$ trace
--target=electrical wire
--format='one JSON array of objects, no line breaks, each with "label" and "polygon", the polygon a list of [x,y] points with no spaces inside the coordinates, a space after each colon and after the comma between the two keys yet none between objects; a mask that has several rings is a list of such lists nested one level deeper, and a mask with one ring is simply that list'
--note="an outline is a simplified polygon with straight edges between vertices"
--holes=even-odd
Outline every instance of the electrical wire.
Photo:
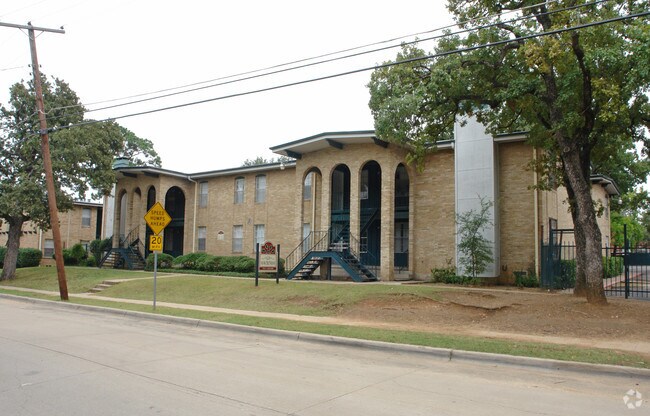
[{"label": "electrical wire", "polygon": [[[501,25],[535,18],[537,16],[523,16],[514,19],[478,26],[444,34],[408,42],[404,42],[398,45],[392,45],[357,53],[346,55],[340,57],[323,60],[301,65],[236,79],[203,86],[177,92],[164,94],[132,101],[95,108],[86,110],[87,113],[104,110],[136,104],[188,93],[254,79],[305,68],[359,56],[371,53],[378,52],[406,45],[410,45],[419,43],[448,37],[477,30],[484,29]],[[539,14],[538,16],[550,15],[580,8],[595,5],[612,0],[597,0],[590,3],[576,5]],[[63,108],[70,108],[76,106],[69,106]]]},{"label": "electrical wire", "polygon": [[[425,31],[381,41],[332,52],[253,70],[248,71],[175,87],[123,97],[70,106],[59,107],[48,110],[49,111],[76,107],[81,106],[89,106],[118,101],[171,91],[229,79],[253,74],[313,60],[384,44],[420,35],[438,32],[458,26],[472,23],[481,20],[501,16],[512,13],[515,13],[556,2],[560,0],[549,0],[513,10],[509,10],[504,13],[493,14],[486,17],[475,18]],[[180,92],[177,94],[181,94],[233,83],[287,71],[348,58],[357,56],[368,53],[372,53],[401,46],[401,44],[386,47],[333,59],[326,60],[311,64],[293,67],[283,71],[274,71],[267,74],[247,77],[239,80],[221,83]],[[167,94],[147,99],[138,100],[113,106],[108,106],[97,109],[89,109],[87,112],[97,111],[152,100],[152,99],[165,98],[176,94]],[[589,4],[595,4],[611,0],[600,0]],[[439,37],[427,38],[419,41],[428,41]],[[581,5],[573,7],[584,7],[587,5]],[[408,44],[415,43],[418,41],[408,42]]]},{"label": "electrical wire", "polygon": [[253,90],[216,97],[138,112],[97,120],[87,121],[49,129],[48,131],[53,132],[65,129],[104,122],[109,122],[121,119],[133,117],[181,108],[238,97],[276,90],[301,85],[332,79],[355,74],[404,64],[426,60],[488,48],[542,37],[607,24],[650,15],[649,11],[602,20],[544,32],[521,36],[513,39],[507,39],[444,52],[377,65],[305,80],[299,81]]}]

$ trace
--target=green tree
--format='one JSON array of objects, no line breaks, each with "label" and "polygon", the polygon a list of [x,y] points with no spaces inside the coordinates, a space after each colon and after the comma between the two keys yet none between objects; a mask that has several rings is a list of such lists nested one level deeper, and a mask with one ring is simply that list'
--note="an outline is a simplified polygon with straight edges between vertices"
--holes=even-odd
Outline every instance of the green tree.
[{"label": "green tree", "polygon": [[[453,124],[458,118],[473,115],[493,133],[521,130],[529,131],[529,143],[546,150],[538,168],[548,180],[557,171],[568,192],[577,245],[577,270],[576,295],[586,296],[590,303],[606,303],[602,283],[601,238],[591,193],[590,177],[594,161],[603,169],[621,169],[619,163],[628,163],[623,156],[639,142],[644,143],[644,154],[647,158],[648,139],[644,129],[650,122],[648,96],[650,80],[650,27],[646,16],[523,40],[527,36],[647,11],[646,1],[611,1],[579,8],[566,7],[586,4],[583,0],[542,3],[532,0],[503,1],[481,0],[449,0],[449,9],[465,29],[472,29],[466,36],[451,35],[438,42],[435,52],[440,53],[466,48],[474,49],[379,69],[373,73],[369,85],[371,96],[370,104],[377,133],[382,139],[412,146],[414,160],[418,160],[440,140],[450,138]],[[404,46],[397,59],[425,57],[425,52],[413,46]],[[498,13],[516,10],[523,19],[515,21]],[[509,42],[489,47],[483,45],[502,41]],[[607,158],[613,155],[619,159],[609,163]],[[600,173],[616,176],[614,170]]]},{"label": "green tree", "polygon": [[646,229],[637,219],[631,216],[624,216],[616,212],[611,212],[611,226],[612,242],[619,247],[624,247],[624,226],[627,225],[627,237],[631,248],[634,247],[645,239]]},{"label": "green tree", "polygon": [[162,164],[161,159],[155,150],[153,144],[150,140],[138,137],[137,135],[126,128],[122,126],[118,126],[121,135],[123,139],[123,147],[117,156],[128,158],[131,165],[134,166],[151,166],[160,167]]},{"label": "green tree", "polygon": [[246,159],[242,164],[243,167],[247,167],[261,165],[265,164],[280,163],[286,163],[294,161],[294,159],[286,156],[280,156],[276,158],[272,157],[267,159],[262,156],[259,156],[254,159]]},{"label": "green tree", "polygon": [[[125,149],[125,139],[118,125],[110,122],[89,124],[76,127],[57,129],[83,121],[84,109],[77,95],[66,82],[57,78],[47,79],[44,75],[42,79],[45,108],[49,128],[54,130],[50,135],[50,143],[58,209],[64,211],[71,208],[74,198],[84,199],[90,191],[95,198],[109,192],[115,180],[112,164],[113,158]],[[50,223],[41,150],[33,84],[21,82],[11,86],[8,106],[0,105],[0,218],[9,225],[6,257],[0,280],[14,278],[22,227],[25,221],[32,221],[46,229]]]},{"label": "green tree", "polygon": [[480,209],[476,210],[470,210],[456,215],[457,231],[459,238],[458,248],[459,254],[458,261],[465,273],[469,273],[474,278],[485,270],[493,255],[492,244],[483,234],[483,230],[492,223],[490,219],[489,212],[493,206],[493,202],[489,201],[484,198],[480,198]]}]

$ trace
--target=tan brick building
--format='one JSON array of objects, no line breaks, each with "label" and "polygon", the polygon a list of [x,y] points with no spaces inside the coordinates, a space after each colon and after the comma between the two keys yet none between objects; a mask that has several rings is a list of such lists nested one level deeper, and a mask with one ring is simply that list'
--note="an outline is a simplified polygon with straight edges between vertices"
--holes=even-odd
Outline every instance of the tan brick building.
[{"label": "tan brick building", "polygon": [[[142,217],[155,202],[160,202],[174,219],[164,232],[164,252],[174,255],[200,251],[218,255],[254,255],[256,242],[270,241],[281,244],[281,256],[287,258],[288,267],[317,262],[316,276],[341,262],[341,269],[334,268],[332,273],[349,273],[343,253],[368,266],[373,275],[383,280],[409,278],[426,279],[432,269],[455,265],[458,259],[455,214],[477,208],[482,197],[495,203],[489,214],[493,225],[484,234],[493,244],[494,257],[484,276],[511,282],[514,271],[533,271],[540,275],[540,244],[547,236],[549,226],[564,226],[566,219],[561,212],[565,197],[561,190],[549,192],[533,189],[539,178],[527,167],[539,152],[526,143],[523,135],[488,136],[481,125],[470,119],[463,127],[457,126],[454,140],[438,143],[437,150],[427,156],[421,173],[406,163],[407,152],[404,148],[378,140],[372,131],[324,133],[272,147],[276,154],[292,157],[296,161],[188,174],[150,167],[116,167],[118,174],[114,206],[114,246],[119,245],[121,239],[148,241],[148,230]],[[593,193],[606,205],[617,192],[614,184],[596,181]],[[605,210],[601,222],[604,238],[609,238],[609,210]]]},{"label": "tan brick building", "polygon": [[[71,210],[64,212],[59,212],[59,219],[62,243],[64,249],[69,248],[78,243],[83,245],[87,248],[90,242],[96,239],[101,238],[103,205],[98,203],[82,201],[75,201]],[[42,251],[44,260],[51,259],[54,253],[54,244],[51,230],[43,230],[30,221],[23,224],[20,246],[22,248],[34,248]],[[8,235],[8,224],[2,224],[0,227],[0,246],[6,246]]]}]

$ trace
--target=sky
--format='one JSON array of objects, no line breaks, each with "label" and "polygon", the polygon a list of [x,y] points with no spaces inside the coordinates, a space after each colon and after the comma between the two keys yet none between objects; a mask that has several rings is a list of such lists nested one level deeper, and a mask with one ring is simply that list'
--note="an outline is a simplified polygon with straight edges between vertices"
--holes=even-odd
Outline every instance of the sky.
[{"label": "sky", "polygon": [[[134,100],[138,98],[92,104],[206,81],[437,29],[453,22],[444,1],[420,0],[370,0],[316,2],[276,0],[223,1],[111,0],[3,0],[0,6],[0,22],[55,28],[64,27],[66,34],[41,33],[36,40],[41,72],[66,80],[89,110]],[[292,87],[116,120],[140,137],[151,140],[162,159],[163,168],[188,173],[239,167],[244,160],[259,156],[272,157],[269,147],[325,132],[373,129],[373,119],[368,107],[369,95],[367,87],[371,71]],[[212,87],[203,90],[116,108],[87,112],[86,118],[103,119],[218,97],[370,67],[395,57],[399,48],[388,50],[247,81]],[[11,84],[31,78],[29,41],[25,31],[0,26],[0,103],[6,103]],[[422,49],[433,50],[431,43],[421,43]],[[377,46],[399,45],[399,40]]]}]

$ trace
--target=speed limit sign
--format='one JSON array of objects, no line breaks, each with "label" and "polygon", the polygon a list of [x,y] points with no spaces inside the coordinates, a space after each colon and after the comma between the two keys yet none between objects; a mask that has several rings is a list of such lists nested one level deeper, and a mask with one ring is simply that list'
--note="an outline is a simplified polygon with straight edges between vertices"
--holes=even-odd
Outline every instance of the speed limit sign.
[{"label": "speed limit sign", "polygon": [[149,243],[149,247],[150,251],[162,251],[163,247],[162,236],[158,235],[150,235]]}]

